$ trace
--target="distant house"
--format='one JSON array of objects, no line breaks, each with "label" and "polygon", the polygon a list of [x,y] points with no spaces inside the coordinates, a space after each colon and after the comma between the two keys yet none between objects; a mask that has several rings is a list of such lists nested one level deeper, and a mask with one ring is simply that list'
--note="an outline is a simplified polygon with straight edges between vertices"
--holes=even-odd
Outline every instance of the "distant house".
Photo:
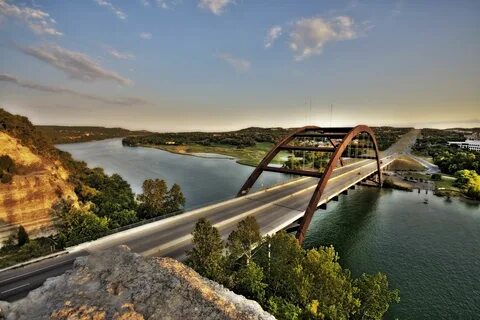
[{"label": "distant house", "polygon": [[480,140],[469,140],[468,138],[468,140],[461,142],[448,142],[449,145],[456,145],[463,149],[465,149],[473,151],[480,151]]},{"label": "distant house", "polygon": [[177,143],[174,141],[168,141],[164,143],[167,145],[174,145]]}]

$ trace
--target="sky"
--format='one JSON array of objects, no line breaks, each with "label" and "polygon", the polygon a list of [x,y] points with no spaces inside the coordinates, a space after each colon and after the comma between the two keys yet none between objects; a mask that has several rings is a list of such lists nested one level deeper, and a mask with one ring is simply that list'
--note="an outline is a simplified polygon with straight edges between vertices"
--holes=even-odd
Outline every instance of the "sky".
[{"label": "sky", "polygon": [[322,126],[385,125],[446,128],[455,126],[480,127],[480,1],[447,0],[382,0],[374,1],[346,0],[9,0],[0,0],[0,106],[10,112],[27,116],[36,124],[75,125],[93,125],[157,131],[233,130],[251,126],[274,127],[296,127],[310,124]]}]

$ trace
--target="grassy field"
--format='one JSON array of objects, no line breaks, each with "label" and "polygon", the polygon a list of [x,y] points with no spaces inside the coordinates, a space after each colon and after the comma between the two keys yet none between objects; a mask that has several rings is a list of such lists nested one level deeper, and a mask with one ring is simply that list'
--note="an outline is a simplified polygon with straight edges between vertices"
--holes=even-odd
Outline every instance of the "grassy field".
[{"label": "grassy field", "polygon": [[413,158],[406,156],[399,156],[390,166],[390,170],[397,171],[420,171],[425,170],[425,167]]},{"label": "grassy field", "polygon": [[[243,165],[256,166],[273,146],[273,144],[271,143],[262,142],[264,143],[256,143],[256,145],[251,147],[238,148],[230,145],[216,145],[206,146],[197,144],[187,145],[144,145],[147,147],[151,147],[156,148],[174,153],[182,154],[211,153],[223,155],[235,158],[238,163]],[[283,163],[287,154],[285,153],[280,153],[271,163]]]}]

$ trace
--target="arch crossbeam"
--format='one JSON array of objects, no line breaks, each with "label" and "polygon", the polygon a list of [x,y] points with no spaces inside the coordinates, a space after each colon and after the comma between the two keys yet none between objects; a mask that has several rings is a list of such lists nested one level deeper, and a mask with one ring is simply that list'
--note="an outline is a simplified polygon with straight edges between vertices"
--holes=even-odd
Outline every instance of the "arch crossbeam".
[{"label": "arch crossbeam", "polygon": [[[297,234],[298,242],[303,243],[307,229],[317,208],[322,195],[335,167],[339,164],[343,166],[346,158],[376,159],[377,168],[378,184],[382,186],[379,151],[373,130],[366,125],[359,125],[355,127],[335,127],[325,128],[314,126],[307,126],[297,129],[277,143],[266,155],[254,170],[236,196],[242,196],[247,194],[264,171],[283,173],[318,178],[319,180],[306,209]],[[315,158],[315,154],[327,155],[328,163],[322,168],[317,168],[314,160],[312,170],[307,170],[303,167],[289,166],[270,166],[271,162],[281,152],[292,152],[291,163],[295,161],[297,155],[303,153],[303,160],[305,164],[305,152],[311,152]]]}]

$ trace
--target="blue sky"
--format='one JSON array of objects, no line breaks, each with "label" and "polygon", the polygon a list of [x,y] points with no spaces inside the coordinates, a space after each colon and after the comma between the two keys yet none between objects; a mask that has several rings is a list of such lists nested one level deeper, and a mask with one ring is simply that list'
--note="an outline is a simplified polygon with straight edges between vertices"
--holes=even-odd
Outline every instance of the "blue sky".
[{"label": "blue sky", "polygon": [[25,115],[38,124],[98,125],[160,131],[237,129],[248,126],[299,126],[307,124],[330,125],[330,105],[333,105],[332,125],[405,125],[423,127],[480,126],[480,1],[426,1],[242,0],[62,0],[26,1],[0,0],[0,106],[12,112]]}]

